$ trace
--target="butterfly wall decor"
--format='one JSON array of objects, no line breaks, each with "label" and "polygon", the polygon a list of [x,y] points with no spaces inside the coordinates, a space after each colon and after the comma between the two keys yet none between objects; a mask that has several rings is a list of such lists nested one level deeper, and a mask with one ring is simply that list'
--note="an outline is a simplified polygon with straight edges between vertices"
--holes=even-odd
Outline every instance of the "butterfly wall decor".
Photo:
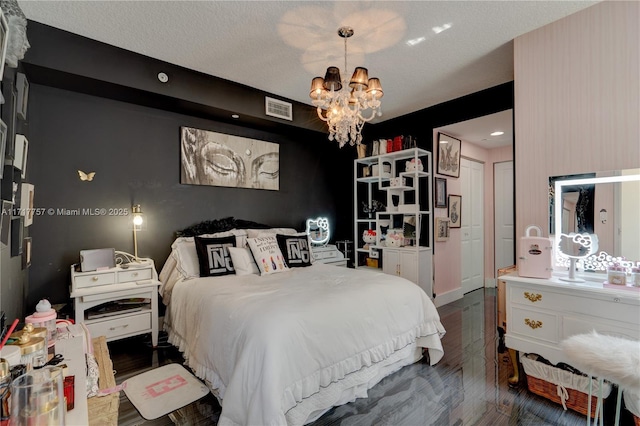
[{"label": "butterfly wall decor", "polygon": [[86,173],[80,170],[78,170],[78,172],[80,180],[85,181],[92,181],[96,173],[97,172],[92,172]]}]

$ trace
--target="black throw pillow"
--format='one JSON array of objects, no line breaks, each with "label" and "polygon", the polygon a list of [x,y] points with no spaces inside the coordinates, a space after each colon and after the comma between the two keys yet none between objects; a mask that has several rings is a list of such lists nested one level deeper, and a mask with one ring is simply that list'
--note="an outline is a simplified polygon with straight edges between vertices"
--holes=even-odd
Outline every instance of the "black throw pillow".
[{"label": "black throw pillow", "polygon": [[311,266],[312,262],[312,256],[307,235],[301,236],[296,236],[277,234],[276,236],[280,249],[283,254],[286,263],[288,267],[304,267]]},{"label": "black throw pillow", "polygon": [[229,274],[236,274],[227,247],[235,247],[236,241],[236,236],[216,238],[210,238],[195,236],[194,239],[199,263],[200,273],[200,277],[228,275]]}]

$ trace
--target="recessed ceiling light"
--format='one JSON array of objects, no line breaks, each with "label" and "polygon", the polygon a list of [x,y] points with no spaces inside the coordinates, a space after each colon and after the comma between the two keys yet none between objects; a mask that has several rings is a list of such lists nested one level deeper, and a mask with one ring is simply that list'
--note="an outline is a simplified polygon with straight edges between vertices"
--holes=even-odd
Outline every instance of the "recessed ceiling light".
[{"label": "recessed ceiling light", "polygon": [[239,119],[237,118],[241,117],[237,114],[232,114],[231,117],[235,119]]},{"label": "recessed ceiling light", "polygon": [[406,41],[406,44],[410,46],[414,46],[426,40],[426,37],[420,37]]},{"label": "recessed ceiling light", "polygon": [[492,136],[499,136],[504,134],[504,132],[502,131],[496,131],[489,134]]},{"label": "recessed ceiling light", "polygon": [[447,23],[440,26],[438,26],[432,27],[432,31],[437,34],[438,34],[452,27],[452,25],[451,23]]}]

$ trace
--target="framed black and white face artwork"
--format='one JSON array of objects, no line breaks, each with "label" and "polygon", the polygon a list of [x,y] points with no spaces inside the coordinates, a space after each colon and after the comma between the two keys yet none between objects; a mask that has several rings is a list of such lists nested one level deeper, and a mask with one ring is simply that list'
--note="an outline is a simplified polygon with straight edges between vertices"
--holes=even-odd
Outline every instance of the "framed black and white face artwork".
[{"label": "framed black and white face artwork", "polygon": [[26,120],[27,115],[27,111],[29,90],[29,83],[26,77],[23,73],[17,73],[16,78],[17,100],[17,110],[16,112],[18,117],[23,120]]}]

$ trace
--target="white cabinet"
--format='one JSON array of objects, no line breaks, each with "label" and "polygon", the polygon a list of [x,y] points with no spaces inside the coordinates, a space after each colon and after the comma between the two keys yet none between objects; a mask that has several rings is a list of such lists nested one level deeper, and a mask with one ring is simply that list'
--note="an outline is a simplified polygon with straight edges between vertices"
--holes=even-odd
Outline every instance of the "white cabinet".
[{"label": "white cabinet", "polygon": [[[105,336],[107,341],[115,340],[146,333],[151,333],[153,347],[157,346],[158,336],[158,312],[157,299],[159,282],[152,259],[141,259],[140,263],[127,266],[119,266],[98,271],[82,272],[76,271],[76,265],[71,265],[71,297],[74,301],[75,309],[75,318],[77,323],[83,322],[87,325],[92,337]],[[98,311],[98,307],[107,306],[115,309],[109,310],[105,309]]]},{"label": "white cabinet", "polygon": [[506,346],[510,349],[526,353],[537,353],[555,364],[568,361],[559,346],[561,341],[575,334],[588,333],[595,330],[601,333],[617,335],[640,341],[640,293],[631,288],[605,288],[602,282],[606,279],[603,275],[579,284],[568,283],[555,276],[550,279],[539,279],[519,277],[516,273],[500,277],[506,282],[506,320],[508,327],[505,339]]},{"label": "white cabinet", "polygon": [[[432,298],[432,249],[431,244],[433,231],[431,153],[419,147],[380,155],[356,159],[354,163],[354,214],[355,220],[354,233],[355,255],[354,264],[355,268],[366,267],[382,268],[383,272],[404,277],[417,284]],[[375,231],[376,237],[374,242],[367,244],[363,241],[363,233],[369,230]],[[396,244],[389,243],[392,238]]]}]

